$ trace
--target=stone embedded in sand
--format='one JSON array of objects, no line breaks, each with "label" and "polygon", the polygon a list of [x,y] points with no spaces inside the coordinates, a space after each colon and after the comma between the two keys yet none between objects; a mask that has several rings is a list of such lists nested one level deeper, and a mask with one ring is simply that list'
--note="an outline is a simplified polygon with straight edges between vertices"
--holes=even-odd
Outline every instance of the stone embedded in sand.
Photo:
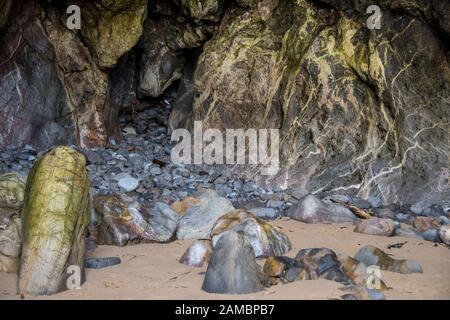
[{"label": "stone embedded in sand", "polygon": [[339,204],[335,203],[326,204],[318,198],[312,195],[308,195],[299,202],[290,207],[288,211],[288,216],[295,220],[296,220],[308,223],[329,222],[333,222],[337,223],[357,221],[357,217],[347,208]]},{"label": "stone embedded in sand", "polygon": [[207,191],[198,197],[199,203],[187,209],[186,213],[179,220],[177,232],[177,238],[181,240],[184,239],[209,239],[211,231],[214,225],[219,218],[230,211],[235,210],[232,204],[228,199],[217,196],[217,192]]},{"label": "stone embedded in sand", "polygon": [[70,266],[80,267],[82,279],[84,278],[84,264],[85,244],[84,239],[89,218],[89,181],[85,169],[86,160],[83,155],[68,147],[56,147],[38,160],[34,165],[28,177],[25,193],[24,206],[22,214],[23,234],[23,243],[19,276],[19,292],[23,294],[44,295],[56,293],[66,288],[66,268]]},{"label": "stone embedded in sand", "polygon": [[424,232],[431,229],[438,229],[442,226],[442,222],[439,218],[429,217],[417,216],[413,221],[413,226],[420,232]]},{"label": "stone embedded in sand", "polygon": [[341,288],[340,287],[340,291],[349,292],[340,297],[344,300],[385,300],[385,298],[384,293],[378,290],[374,289],[369,289],[363,284],[359,284]]},{"label": "stone embedded in sand", "polygon": [[215,247],[211,258],[208,267],[202,287],[206,292],[212,293],[241,294],[252,293],[264,290],[265,284],[269,281],[261,271],[261,269],[257,263],[255,255],[251,245],[247,241],[245,237],[235,232],[228,232],[220,238]]},{"label": "stone embedded in sand", "polygon": [[199,203],[199,200],[193,197],[189,196],[179,201],[175,201],[175,202],[171,204],[171,208],[180,215],[184,215],[186,212],[186,210],[195,205]]},{"label": "stone embedded in sand", "polygon": [[208,263],[212,253],[212,246],[211,241],[207,240],[197,240],[191,245],[189,247],[179,260],[179,262],[192,267],[201,267]]},{"label": "stone embedded in sand", "polygon": [[96,211],[101,217],[101,221],[97,231],[97,243],[103,244],[123,246],[146,241],[167,242],[172,238],[177,226],[178,218],[178,214],[172,210],[169,206],[163,203],[156,203],[153,208],[144,207],[131,197],[121,194],[116,195],[104,196],[99,196],[94,199],[94,206]]},{"label": "stone embedded in sand", "polygon": [[[369,272],[368,266],[364,263],[358,261],[351,257],[347,256],[348,257],[341,258],[340,261],[342,265],[342,268],[346,275],[352,279],[356,283],[367,285],[367,280],[368,282],[369,277],[374,277],[374,274]],[[384,281],[379,278],[380,290],[387,290],[388,288]]]},{"label": "stone embedded in sand", "polygon": [[444,225],[440,227],[439,231],[439,235],[442,242],[448,245],[450,245],[450,225]]},{"label": "stone embedded in sand", "polygon": [[341,264],[336,254],[331,249],[325,248],[311,248],[307,249],[303,249],[298,252],[295,259],[307,272],[311,279],[316,279],[321,278],[347,284],[351,284],[352,280],[343,272]]},{"label": "stone embedded in sand", "polygon": [[[309,280],[310,276],[295,259],[283,256],[269,256],[265,262],[263,268],[263,272],[271,279],[282,279],[288,282],[292,282],[298,280]],[[271,281],[276,283],[279,281]]]},{"label": "stone embedded in sand", "polygon": [[363,220],[358,223],[354,230],[354,232],[362,233],[366,234],[384,236],[393,236],[395,229],[395,222],[390,219],[371,218],[369,219]]},{"label": "stone embedded in sand", "polygon": [[422,267],[418,262],[411,260],[399,260],[392,258],[380,249],[370,245],[367,245],[359,250],[354,259],[360,262],[362,262],[368,266],[375,265],[379,266],[381,270],[386,270],[390,271],[404,274],[415,273],[422,273],[423,271]]},{"label": "stone embedded in sand", "polygon": [[284,254],[291,249],[291,244],[289,238],[277,228],[272,226],[263,220],[258,218],[253,213],[240,209],[228,213],[218,219],[211,232],[213,247],[227,231],[234,231],[239,233],[246,237],[248,241],[252,246],[257,258],[262,257],[267,257],[272,255],[279,256]]},{"label": "stone embedded in sand", "polygon": [[84,262],[85,269],[86,268],[95,269],[99,269],[111,266],[117,265],[121,263],[121,259],[118,257],[104,257],[100,258],[87,258]]}]

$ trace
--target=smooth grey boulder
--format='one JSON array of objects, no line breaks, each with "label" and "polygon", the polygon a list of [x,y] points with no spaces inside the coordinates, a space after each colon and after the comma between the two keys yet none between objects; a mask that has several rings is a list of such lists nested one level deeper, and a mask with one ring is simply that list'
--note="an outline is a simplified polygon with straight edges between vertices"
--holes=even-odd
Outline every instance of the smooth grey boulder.
[{"label": "smooth grey boulder", "polygon": [[318,198],[312,195],[308,195],[298,203],[291,206],[288,211],[288,216],[292,219],[308,223],[330,222],[339,223],[357,221],[358,218],[348,208],[336,203],[332,203],[326,204]]},{"label": "smooth grey boulder", "polygon": [[202,287],[204,291],[211,293],[238,294],[242,294],[258,292],[264,290],[266,278],[262,272],[260,267],[256,262],[255,254],[251,246],[242,235],[235,232],[228,232],[220,238],[215,247],[211,258],[208,267]]}]

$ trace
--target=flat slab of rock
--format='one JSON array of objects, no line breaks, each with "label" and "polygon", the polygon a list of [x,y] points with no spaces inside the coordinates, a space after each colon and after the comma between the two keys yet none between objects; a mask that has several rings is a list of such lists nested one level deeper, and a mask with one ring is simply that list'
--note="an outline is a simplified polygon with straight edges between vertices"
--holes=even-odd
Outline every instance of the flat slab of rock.
[{"label": "flat slab of rock", "polygon": [[211,241],[207,240],[197,240],[191,245],[189,247],[179,260],[179,262],[192,267],[202,267],[209,262],[213,250],[212,246]]},{"label": "flat slab of rock", "polygon": [[94,205],[96,212],[101,216],[101,222],[98,228],[96,237],[98,244],[103,244],[123,246],[128,244],[139,243],[144,241],[167,242],[172,239],[176,229],[179,215],[167,205],[163,203],[156,203],[153,208],[144,207],[131,197],[122,194],[107,196],[99,196],[94,199]]},{"label": "flat slab of rock", "polygon": [[422,267],[418,262],[411,260],[398,260],[391,257],[384,252],[380,249],[371,245],[367,245],[359,250],[354,259],[360,262],[362,262],[368,266],[376,265],[380,267],[381,270],[386,270],[390,271],[404,274],[417,273],[422,273],[423,271]]},{"label": "flat slab of rock", "polygon": [[308,195],[299,202],[290,207],[288,211],[288,216],[293,219],[307,223],[333,222],[335,223],[352,222],[357,221],[358,218],[353,214],[351,210],[342,205],[335,203],[325,203],[318,198],[312,195]]},{"label": "flat slab of rock", "polygon": [[214,192],[206,192],[198,197],[199,203],[188,208],[179,221],[178,228],[176,233],[177,239],[209,239],[211,231],[214,225],[219,218],[234,209],[233,205],[228,199],[220,197]]},{"label": "flat slab of rock", "polygon": [[394,235],[395,225],[394,221],[390,219],[370,218],[371,219],[366,219],[359,222],[355,227],[354,232],[372,235],[385,236],[390,236]]},{"label": "flat slab of rock", "polygon": [[89,180],[85,169],[86,161],[83,155],[68,147],[57,147],[36,161],[28,177],[25,193],[24,207],[22,213],[23,233],[23,243],[19,276],[19,292],[23,294],[40,295],[47,295],[56,293],[66,288],[66,280],[68,276],[65,269],[71,266],[77,266],[81,272],[82,277],[84,273],[84,262],[85,246],[84,239],[89,218]]},{"label": "flat slab of rock", "polygon": [[122,260],[118,257],[103,257],[101,258],[87,258],[84,263],[85,268],[95,269],[99,269],[111,266],[120,264]]},{"label": "flat slab of rock", "polygon": [[291,249],[291,244],[289,238],[277,228],[272,226],[264,220],[257,218],[253,213],[240,209],[228,213],[220,218],[216,223],[211,231],[211,235],[213,246],[218,242],[222,235],[229,231],[234,231],[239,233],[246,237],[253,249],[257,258],[262,257],[266,257],[274,255],[279,256],[283,255]]},{"label": "flat slab of rock", "polygon": [[244,294],[258,292],[264,290],[267,280],[256,261],[256,258],[252,247],[243,236],[235,232],[228,232],[220,238],[215,247],[211,258],[208,267],[202,287],[204,291],[211,293],[236,294]]}]

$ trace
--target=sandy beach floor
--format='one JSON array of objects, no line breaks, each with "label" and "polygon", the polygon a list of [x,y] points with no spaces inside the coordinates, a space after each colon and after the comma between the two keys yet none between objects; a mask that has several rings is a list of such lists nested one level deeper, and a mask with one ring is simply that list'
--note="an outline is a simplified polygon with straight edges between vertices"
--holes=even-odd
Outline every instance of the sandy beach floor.
[{"label": "sandy beach floor", "polygon": [[[81,289],[68,291],[38,299],[210,299],[328,299],[339,298],[343,293],[340,284],[326,280],[299,281],[288,284],[278,284],[256,294],[242,295],[222,295],[205,293],[201,288],[206,268],[194,268],[183,265],[177,261],[193,241],[177,241],[167,244],[145,244],[125,247],[99,246],[90,256],[96,257],[117,256],[122,259],[122,264],[98,270],[87,269],[86,280]],[[450,299],[450,249],[443,245],[421,240],[399,237],[387,237],[366,235],[353,232],[353,224],[307,224],[282,218],[271,223],[280,227],[290,238],[293,248],[287,255],[293,257],[300,249],[314,247],[328,247],[338,254],[354,256],[361,247],[370,244],[378,247],[398,259],[414,259],[422,265],[424,273],[404,275],[382,270],[381,278],[392,289],[384,292],[387,299]],[[0,299],[18,299],[16,274],[0,273]],[[403,247],[387,249],[387,245],[407,241]],[[26,296],[26,300],[34,297]]]}]

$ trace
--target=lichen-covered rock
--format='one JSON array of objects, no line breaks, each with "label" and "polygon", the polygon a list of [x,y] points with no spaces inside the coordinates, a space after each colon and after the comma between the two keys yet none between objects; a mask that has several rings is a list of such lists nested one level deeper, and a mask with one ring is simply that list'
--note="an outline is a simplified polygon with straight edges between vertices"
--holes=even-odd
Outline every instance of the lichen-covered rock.
[{"label": "lichen-covered rock", "polygon": [[[280,128],[282,167],[277,176],[260,180],[265,183],[285,188],[303,187],[313,194],[341,192],[360,196],[366,199],[370,196],[380,198],[383,203],[414,203],[420,199],[430,204],[439,203],[450,197],[450,189],[446,180],[448,164],[448,135],[450,83],[450,71],[444,37],[420,17],[422,9],[412,14],[399,14],[399,8],[409,11],[410,7],[403,2],[397,2],[397,8],[383,8],[382,29],[373,32],[367,28],[365,9],[351,14],[346,10],[330,10],[339,3],[350,9],[360,5],[350,1],[329,1],[329,8],[320,8],[310,1],[281,1],[265,21],[257,7],[253,6],[248,10],[228,8],[223,19],[227,21],[204,47],[195,73],[193,114],[195,120],[202,120],[205,128]],[[442,5],[437,0],[428,6],[427,12],[433,12]],[[438,65],[432,61],[444,61]]]},{"label": "lichen-covered rock", "polygon": [[211,241],[207,240],[197,240],[191,245],[189,247],[179,260],[179,262],[192,267],[201,267],[208,263],[213,251]]},{"label": "lichen-covered rock", "polygon": [[311,280],[310,276],[297,260],[288,257],[282,256],[269,256],[266,260],[263,267],[263,271],[271,280],[271,284],[276,284],[278,279],[281,279],[288,282],[292,282],[298,280]]},{"label": "lichen-covered rock", "polygon": [[23,203],[26,177],[16,173],[8,173],[6,174],[0,175],[0,272],[17,272],[18,270],[22,243],[22,230],[20,213]]},{"label": "lichen-covered rock", "polygon": [[22,230],[21,219],[19,215],[12,213],[10,214],[1,208],[0,209],[0,272],[17,272],[19,268],[22,242]]},{"label": "lichen-covered rock", "polygon": [[27,179],[22,217],[23,233],[23,243],[19,276],[19,292],[23,294],[44,295],[56,293],[66,288],[66,267],[71,266],[78,266],[81,272],[80,276],[84,279],[83,262],[84,264],[85,244],[84,239],[89,218],[89,181],[85,169],[86,160],[83,155],[67,147],[57,147],[40,158],[34,165]]},{"label": "lichen-covered rock", "polygon": [[415,273],[422,273],[423,271],[421,266],[418,262],[411,260],[398,260],[391,257],[384,252],[380,249],[370,245],[367,245],[359,250],[354,259],[358,261],[358,262],[362,262],[368,266],[374,265],[379,266],[381,270],[386,270],[390,271],[404,274]]},{"label": "lichen-covered rock", "polygon": [[0,176],[0,207],[11,207],[18,206],[22,205],[24,197],[24,192],[26,181],[26,177],[21,175],[13,172],[1,175]]},{"label": "lichen-covered rock", "polygon": [[334,203],[326,204],[318,198],[312,195],[308,195],[299,202],[290,207],[288,211],[288,216],[293,219],[307,223],[332,222],[336,223],[351,222],[357,221],[357,217],[347,208],[339,204]]},{"label": "lichen-covered rock", "polygon": [[181,0],[181,7],[185,14],[198,21],[205,20],[216,22],[219,20],[224,0]]},{"label": "lichen-covered rock", "polygon": [[256,261],[255,255],[251,245],[247,241],[245,237],[235,232],[227,232],[224,236],[220,238],[215,247],[211,258],[208,267],[202,287],[203,290],[210,293],[241,294],[257,292],[263,290],[267,282],[267,278],[265,277]]},{"label": "lichen-covered rock", "polygon": [[280,256],[288,252],[291,248],[291,244],[289,238],[282,232],[261,219],[257,218],[254,214],[244,210],[234,210],[222,216],[218,219],[211,232],[211,237],[213,242],[213,246],[228,232],[232,231],[237,232],[244,236],[252,246],[255,253],[256,257]]},{"label": "lichen-covered rock", "polygon": [[117,123],[117,109],[110,103],[108,75],[100,70],[96,64],[88,49],[77,35],[60,22],[60,13],[54,9],[50,7],[48,16],[43,25],[54,48],[58,70],[59,77],[62,81],[67,97],[67,102],[71,111],[75,128],[75,139],[77,144],[83,147],[105,147],[108,143],[110,138],[120,139],[120,133]]},{"label": "lichen-covered rock", "polygon": [[354,232],[362,233],[366,234],[384,236],[393,236],[395,229],[395,225],[394,221],[389,219],[372,218],[370,219],[366,219],[359,222],[354,229]]},{"label": "lichen-covered rock", "polygon": [[84,2],[81,8],[81,12],[83,19],[81,26],[81,32],[98,64],[99,68],[106,68],[113,67],[121,56],[128,51],[137,43],[143,32],[143,24],[147,16],[147,0],[117,1],[94,0],[96,1]]},{"label": "lichen-covered rock", "polygon": [[176,230],[177,239],[209,239],[213,228],[216,222],[220,217],[235,209],[232,204],[228,199],[220,197],[216,192],[207,192],[198,197],[199,203],[187,209],[186,213],[179,220],[177,231]]},{"label": "lichen-covered rock", "polygon": [[379,285],[379,290],[388,290],[389,288],[381,278],[375,279],[376,275],[370,272],[368,266],[364,263],[358,261],[351,257],[348,256],[340,259],[341,265],[342,263],[342,268],[346,275],[352,279],[355,283],[362,284],[367,287],[368,281],[371,286]]},{"label": "lichen-covered rock", "polygon": [[168,242],[173,236],[176,229],[179,215],[167,205],[163,203],[156,203],[153,208],[149,208],[140,204],[132,198],[123,194],[115,194],[117,195],[99,196],[94,199],[94,207],[101,220],[100,224],[97,228],[96,237],[99,244],[123,246],[136,243],[153,241],[158,242]]}]

